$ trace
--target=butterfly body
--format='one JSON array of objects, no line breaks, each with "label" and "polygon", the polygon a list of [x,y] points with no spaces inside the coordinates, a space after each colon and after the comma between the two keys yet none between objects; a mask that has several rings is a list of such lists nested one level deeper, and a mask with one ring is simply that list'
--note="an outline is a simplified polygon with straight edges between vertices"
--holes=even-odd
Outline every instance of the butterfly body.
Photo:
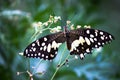
[{"label": "butterfly body", "polygon": [[92,49],[101,47],[105,44],[109,42],[113,39],[115,38],[110,34],[101,30],[98,30],[86,28],[84,29],[85,28],[81,28],[74,30],[68,30],[67,27],[65,27],[63,32],[59,32],[45,36],[33,42],[29,45],[28,46],[24,51],[24,56],[31,58],[32,57],[34,58],[35,57],[37,58],[38,57],[45,60],[51,60],[55,58],[58,52],[58,49],[61,44],[65,42],[66,42],[68,50],[69,50],[71,55],[79,55],[81,59],[83,59],[86,52],[87,53],[91,53],[91,51]]}]

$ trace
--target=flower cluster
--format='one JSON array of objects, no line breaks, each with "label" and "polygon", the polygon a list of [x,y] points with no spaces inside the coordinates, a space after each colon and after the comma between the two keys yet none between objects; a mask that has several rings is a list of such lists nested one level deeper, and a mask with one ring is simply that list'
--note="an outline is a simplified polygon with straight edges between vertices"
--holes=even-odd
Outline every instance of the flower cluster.
[{"label": "flower cluster", "polygon": [[50,32],[53,33],[60,32],[61,30],[61,26],[57,26],[57,27],[51,29]]},{"label": "flower cluster", "polygon": [[[47,20],[49,21],[43,22],[38,21],[40,22],[35,22],[31,25],[34,27],[35,31],[36,34],[37,32],[42,33],[42,31],[46,30],[47,29],[52,29],[50,28],[51,26],[51,24],[56,23],[60,20],[61,20],[61,17],[59,16],[51,16],[50,14],[50,18]],[[56,29],[60,29],[61,28],[56,28],[51,30],[55,30],[56,31],[52,31],[55,32],[58,31],[56,32],[60,31]],[[44,26],[46,29],[43,30]]]},{"label": "flower cluster", "polygon": [[85,25],[84,28],[91,28],[90,24],[89,26]]},{"label": "flower cluster", "polygon": [[31,40],[36,39],[36,37],[40,35],[43,31],[47,30],[51,30],[49,31],[53,33],[61,31],[60,29],[62,28],[59,26],[58,26],[55,28],[51,28],[51,25],[56,23],[61,20],[61,17],[59,16],[51,16],[51,14],[48,20],[49,21],[43,22],[39,22],[41,21],[37,22],[33,22],[32,26],[33,26],[35,31],[33,37],[32,35]]}]

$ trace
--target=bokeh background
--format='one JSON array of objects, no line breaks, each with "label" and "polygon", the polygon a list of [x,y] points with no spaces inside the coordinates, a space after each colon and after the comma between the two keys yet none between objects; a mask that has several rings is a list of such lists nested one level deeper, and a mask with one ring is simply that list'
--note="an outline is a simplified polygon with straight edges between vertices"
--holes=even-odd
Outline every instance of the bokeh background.
[{"label": "bokeh background", "polygon": [[[33,34],[34,33],[34,29],[35,28],[31,27],[31,24],[36,21],[40,21],[44,22],[44,21],[48,20],[49,16],[52,15],[56,16],[60,16],[62,17],[61,26],[65,25],[66,20],[69,20],[76,25],[90,25],[93,27],[91,28],[100,29],[106,31],[112,34],[115,38],[115,40],[110,44],[105,46],[100,50],[95,50],[92,55],[86,55],[85,59],[83,60],[77,59],[79,60],[73,60],[69,61],[69,67],[65,66],[62,67],[57,73],[54,78],[54,80],[107,80],[120,80],[120,0],[0,0],[0,80],[29,80],[29,78],[28,74],[26,74],[16,75],[16,72],[29,70],[29,67],[34,64],[32,63],[36,63],[40,60],[38,59],[28,59],[24,57],[19,55],[18,53],[23,51],[28,44],[30,43],[29,40]],[[49,62],[43,61],[40,65],[39,71],[44,69],[46,73],[33,76],[35,80],[50,80],[52,76],[55,71],[57,63],[57,61]],[[67,51],[64,53],[69,54]],[[62,48],[59,50],[62,51]],[[43,36],[44,34],[40,35]],[[60,51],[59,54],[61,53]]]}]

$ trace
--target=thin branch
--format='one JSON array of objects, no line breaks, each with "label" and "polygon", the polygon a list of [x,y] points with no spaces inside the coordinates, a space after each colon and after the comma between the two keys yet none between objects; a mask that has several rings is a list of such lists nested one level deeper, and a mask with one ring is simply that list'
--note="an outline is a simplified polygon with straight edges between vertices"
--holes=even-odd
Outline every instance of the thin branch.
[{"label": "thin branch", "polygon": [[61,64],[62,58],[66,48],[64,46],[64,49],[60,58],[60,60],[56,69],[56,70],[53,75],[51,79],[52,80],[53,80],[56,74],[61,67],[65,64],[67,59],[69,58],[69,53],[63,62]]}]

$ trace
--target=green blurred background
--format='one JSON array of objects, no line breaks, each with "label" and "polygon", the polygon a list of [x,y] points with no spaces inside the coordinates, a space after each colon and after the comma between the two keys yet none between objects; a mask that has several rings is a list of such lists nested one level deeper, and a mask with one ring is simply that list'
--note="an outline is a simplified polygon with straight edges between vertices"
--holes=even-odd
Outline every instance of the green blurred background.
[{"label": "green blurred background", "polygon": [[[54,79],[55,80],[108,80],[120,80],[120,27],[120,0],[0,0],[0,80],[29,80],[29,76],[26,74],[16,75],[16,72],[21,71],[27,71],[31,64],[32,65],[36,64],[39,60],[40,59],[30,59],[30,60],[24,57],[19,55],[18,53],[23,51],[28,44],[30,43],[29,40],[33,34],[35,29],[31,27],[31,24],[36,21],[43,21],[41,22],[47,21],[50,15],[58,16],[62,16],[61,26],[65,25],[66,20],[70,20],[76,25],[90,25],[93,27],[91,28],[100,29],[106,31],[112,34],[115,38],[115,39],[111,44],[104,46],[101,51],[94,51],[92,55],[86,55],[85,59],[83,60],[77,59],[79,60],[73,60],[69,61],[69,67],[63,66],[57,73]],[[40,71],[44,69],[46,73],[33,76],[35,80],[50,80],[50,79],[55,71],[57,63],[57,59],[56,61],[50,62],[43,61],[43,63],[39,66]],[[66,50],[66,54],[70,54],[67,52]],[[62,51],[62,48],[59,50]],[[29,66],[29,62],[31,63]],[[59,54],[60,56],[60,51]]]}]

